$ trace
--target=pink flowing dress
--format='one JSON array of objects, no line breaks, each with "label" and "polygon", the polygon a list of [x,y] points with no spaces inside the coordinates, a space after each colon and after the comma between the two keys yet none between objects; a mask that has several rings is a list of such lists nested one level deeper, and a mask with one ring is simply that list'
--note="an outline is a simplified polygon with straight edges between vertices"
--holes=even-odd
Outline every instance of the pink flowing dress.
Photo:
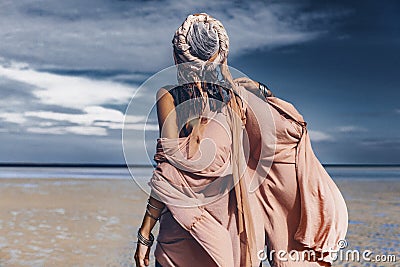
[{"label": "pink flowing dress", "polygon": [[[338,242],[345,238],[348,224],[348,214],[345,202],[338,188],[323,167],[313,152],[305,122],[299,112],[289,103],[275,97],[267,97],[268,107],[264,107],[271,112],[275,124],[276,146],[272,165],[265,179],[259,187],[256,193],[263,210],[267,250],[266,257],[271,259],[271,266],[318,266],[330,264],[335,256],[326,252],[339,251]],[[263,160],[264,155],[260,152],[263,141],[259,137],[272,129],[254,127],[255,113],[259,112],[256,108],[253,113],[247,112],[247,122],[253,143],[252,151],[249,165],[249,172],[256,176],[262,172],[263,166],[258,169],[250,167]],[[256,96],[249,94],[248,105],[261,105]],[[307,258],[302,256],[300,252],[306,250],[314,256]],[[283,252],[278,256],[279,250]]]},{"label": "pink flowing dress", "polygon": [[[325,251],[337,251],[339,240],[344,239],[347,229],[347,209],[341,193],[313,153],[305,122],[302,117],[292,105],[275,97],[262,101],[251,93],[242,92],[246,103],[246,128],[250,144],[249,159],[245,180],[249,184],[255,179],[260,185],[253,191],[249,185],[249,194],[245,197],[250,204],[254,227],[257,251],[264,250],[264,245],[268,246],[268,252],[282,250],[286,252],[309,250],[316,253],[317,259],[305,261],[286,261],[278,258],[275,253],[271,259],[273,266],[319,266],[325,263],[329,263],[333,260]],[[245,259],[246,241],[240,238],[238,231],[238,209],[234,190],[226,190],[232,175],[231,162],[231,139],[225,113],[214,113],[201,132],[194,129],[189,137],[174,139],[158,139],[159,148],[155,157],[159,163],[155,170],[150,183],[154,193],[165,203],[167,212],[161,217],[160,227],[155,254],[157,261],[163,266],[225,266],[229,267],[250,266],[259,266],[259,261],[250,263]],[[199,140],[199,149],[192,159],[199,159],[191,163],[186,161],[193,140]],[[275,127],[262,116],[268,111]],[[201,196],[206,196],[214,201],[204,202]],[[212,144],[208,142],[203,140],[213,140]],[[166,157],[165,154],[174,156]]]},{"label": "pink flowing dress", "polygon": [[[258,267],[260,263],[255,253],[264,248],[265,241],[261,210],[254,193],[245,199],[250,202],[253,222],[255,230],[255,242],[257,247],[251,253],[256,260],[251,263],[246,257],[248,240],[241,239],[238,228],[238,211],[237,200],[232,183],[232,164],[231,160],[232,138],[227,120],[227,115],[223,108],[222,112],[209,112],[210,119],[199,129],[194,128],[190,136],[176,139],[170,139],[162,138],[158,140],[158,148],[155,158],[158,163],[150,183],[153,191],[166,205],[166,210],[161,217],[159,233],[155,253],[156,260],[164,267],[173,266],[209,267],[216,266],[236,267],[243,266],[251,266]],[[193,140],[198,140],[199,147],[193,156],[189,156]]]}]

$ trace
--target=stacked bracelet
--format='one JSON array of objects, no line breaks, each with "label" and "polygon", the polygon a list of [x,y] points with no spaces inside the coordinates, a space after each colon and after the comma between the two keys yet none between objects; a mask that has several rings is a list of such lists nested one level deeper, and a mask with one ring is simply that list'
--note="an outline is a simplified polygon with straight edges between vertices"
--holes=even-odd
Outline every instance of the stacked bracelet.
[{"label": "stacked bracelet", "polygon": [[266,98],[269,96],[269,91],[268,87],[264,84],[260,82],[259,83],[259,89],[262,95]]},{"label": "stacked bracelet", "polygon": [[148,208],[147,206],[146,208],[146,212],[149,216],[150,217],[155,220],[157,221],[161,218],[159,217],[157,217],[152,214]]},{"label": "stacked bracelet", "polygon": [[152,233],[151,234],[150,232],[149,239],[145,238],[140,232],[140,230],[139,228],[137,236],[138,240],[138,242],[148,247],[151,247],[152,246],[154,241],[154,237]]},{"label": "stacked bracelet", "polygon": [[162,208],[157,207],[150,203],[150,199],[148,199],[148,204],[147,205],[156,210],[160,210],[161,212]]},{"label": "stacked bracelet", "polygon": [[148,203],[146,208],[146,212],[149,216],[150,217],[155,220],[157,221],[161,218],[159,217],[157,217],[152,214],[149,208],[150,207],[155,210],[160,211],[163,209],[158,207],[157,207],[154,205],[150,203],[150,199],[148,199]]}]

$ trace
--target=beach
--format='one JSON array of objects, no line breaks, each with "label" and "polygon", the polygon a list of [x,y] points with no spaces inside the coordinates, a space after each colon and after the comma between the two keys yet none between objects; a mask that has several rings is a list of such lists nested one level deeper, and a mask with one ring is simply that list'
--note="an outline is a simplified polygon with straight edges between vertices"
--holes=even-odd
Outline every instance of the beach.
[{"label": "beach", "polygon": [[[0,178],[0,180],[0,266],[133,266],[131,259],[135,246],[136,234],[143,215],[147,196],[130,177],[116,179],[72,178]],[[400,266],[400,257],[399,253],[400,241],[399,213],[400,209],[400,179],[381,179],[339,178],[334,180],[342,192],[348,206],[349,214],[349,226],[346,249],[370,250],[375,254],[396,254],[397,263],[388,263],[341,261],[335,262],[334,266]]]}]

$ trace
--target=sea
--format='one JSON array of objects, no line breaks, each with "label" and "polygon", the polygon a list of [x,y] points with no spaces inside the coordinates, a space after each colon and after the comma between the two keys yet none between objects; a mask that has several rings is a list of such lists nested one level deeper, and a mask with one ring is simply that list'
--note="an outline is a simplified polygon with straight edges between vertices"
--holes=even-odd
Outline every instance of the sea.
[{"label": "sea", "polygon": [[[42,166],[28,167],[19,166],[17,167],[0,167],[0,178],[25,178],[35,178],[54,179],[58,178],[81,179],[132,179],[145,180],[150,178],[154,169],[153,166],[143,167],[109,167],[105,166],[99,167],[40,167]],[[330,166],[325,168],[330,175],[334,180],[347,179],[380,179],[391,180],[400,178],[400,166]]]}]

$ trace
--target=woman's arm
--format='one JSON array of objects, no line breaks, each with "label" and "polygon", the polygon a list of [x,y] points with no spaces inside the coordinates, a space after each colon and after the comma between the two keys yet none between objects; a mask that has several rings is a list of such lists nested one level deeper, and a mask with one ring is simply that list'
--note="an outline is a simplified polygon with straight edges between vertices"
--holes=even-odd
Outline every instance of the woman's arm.
[{"label": "woman's arm", "polygon": [[[149,265],[149,258],[150,248],[153,242],[154,238],[151,233],[152,230],[155,224],[158,220],[161,214],[164,204],[157,200],[152,197],[149,197],[148,204],[146,208],[146,212],[143,219],[141,226],[138,232],[138,239],[136,251],[134,257],[137,267],[144,267]],[[151,244],[146,244],[146,242],[150,242]]]},{"label": "woman's arm", "polygon": [[[150,196],[146,210],[138,235],[142,235],[138,240],[137,247],[134,258],[136,262],[136,266],[140,267],[149,266],[149,257],[150,247],[145,244],[147,240],[150,241],[152,236],[151,232],[161,214],[161,212],[165,204]],[[173,98],[166,89],[162,88],[157,92],[157,111],[160,133],[160,137],[171,138],[178,138],[178,131],[176,121],[176,113]],[[146,238],[145,242],[141,242],[141,237]]]},{"label": "woman's arm", "polygon": [[177,124],[176,119],[177,118],[175,109],[174,100],[171,94],[165,89],[161,88],[157,93],[157,111],[160,134],[160,137],[169,138],[179,138],[179,133]]}]

